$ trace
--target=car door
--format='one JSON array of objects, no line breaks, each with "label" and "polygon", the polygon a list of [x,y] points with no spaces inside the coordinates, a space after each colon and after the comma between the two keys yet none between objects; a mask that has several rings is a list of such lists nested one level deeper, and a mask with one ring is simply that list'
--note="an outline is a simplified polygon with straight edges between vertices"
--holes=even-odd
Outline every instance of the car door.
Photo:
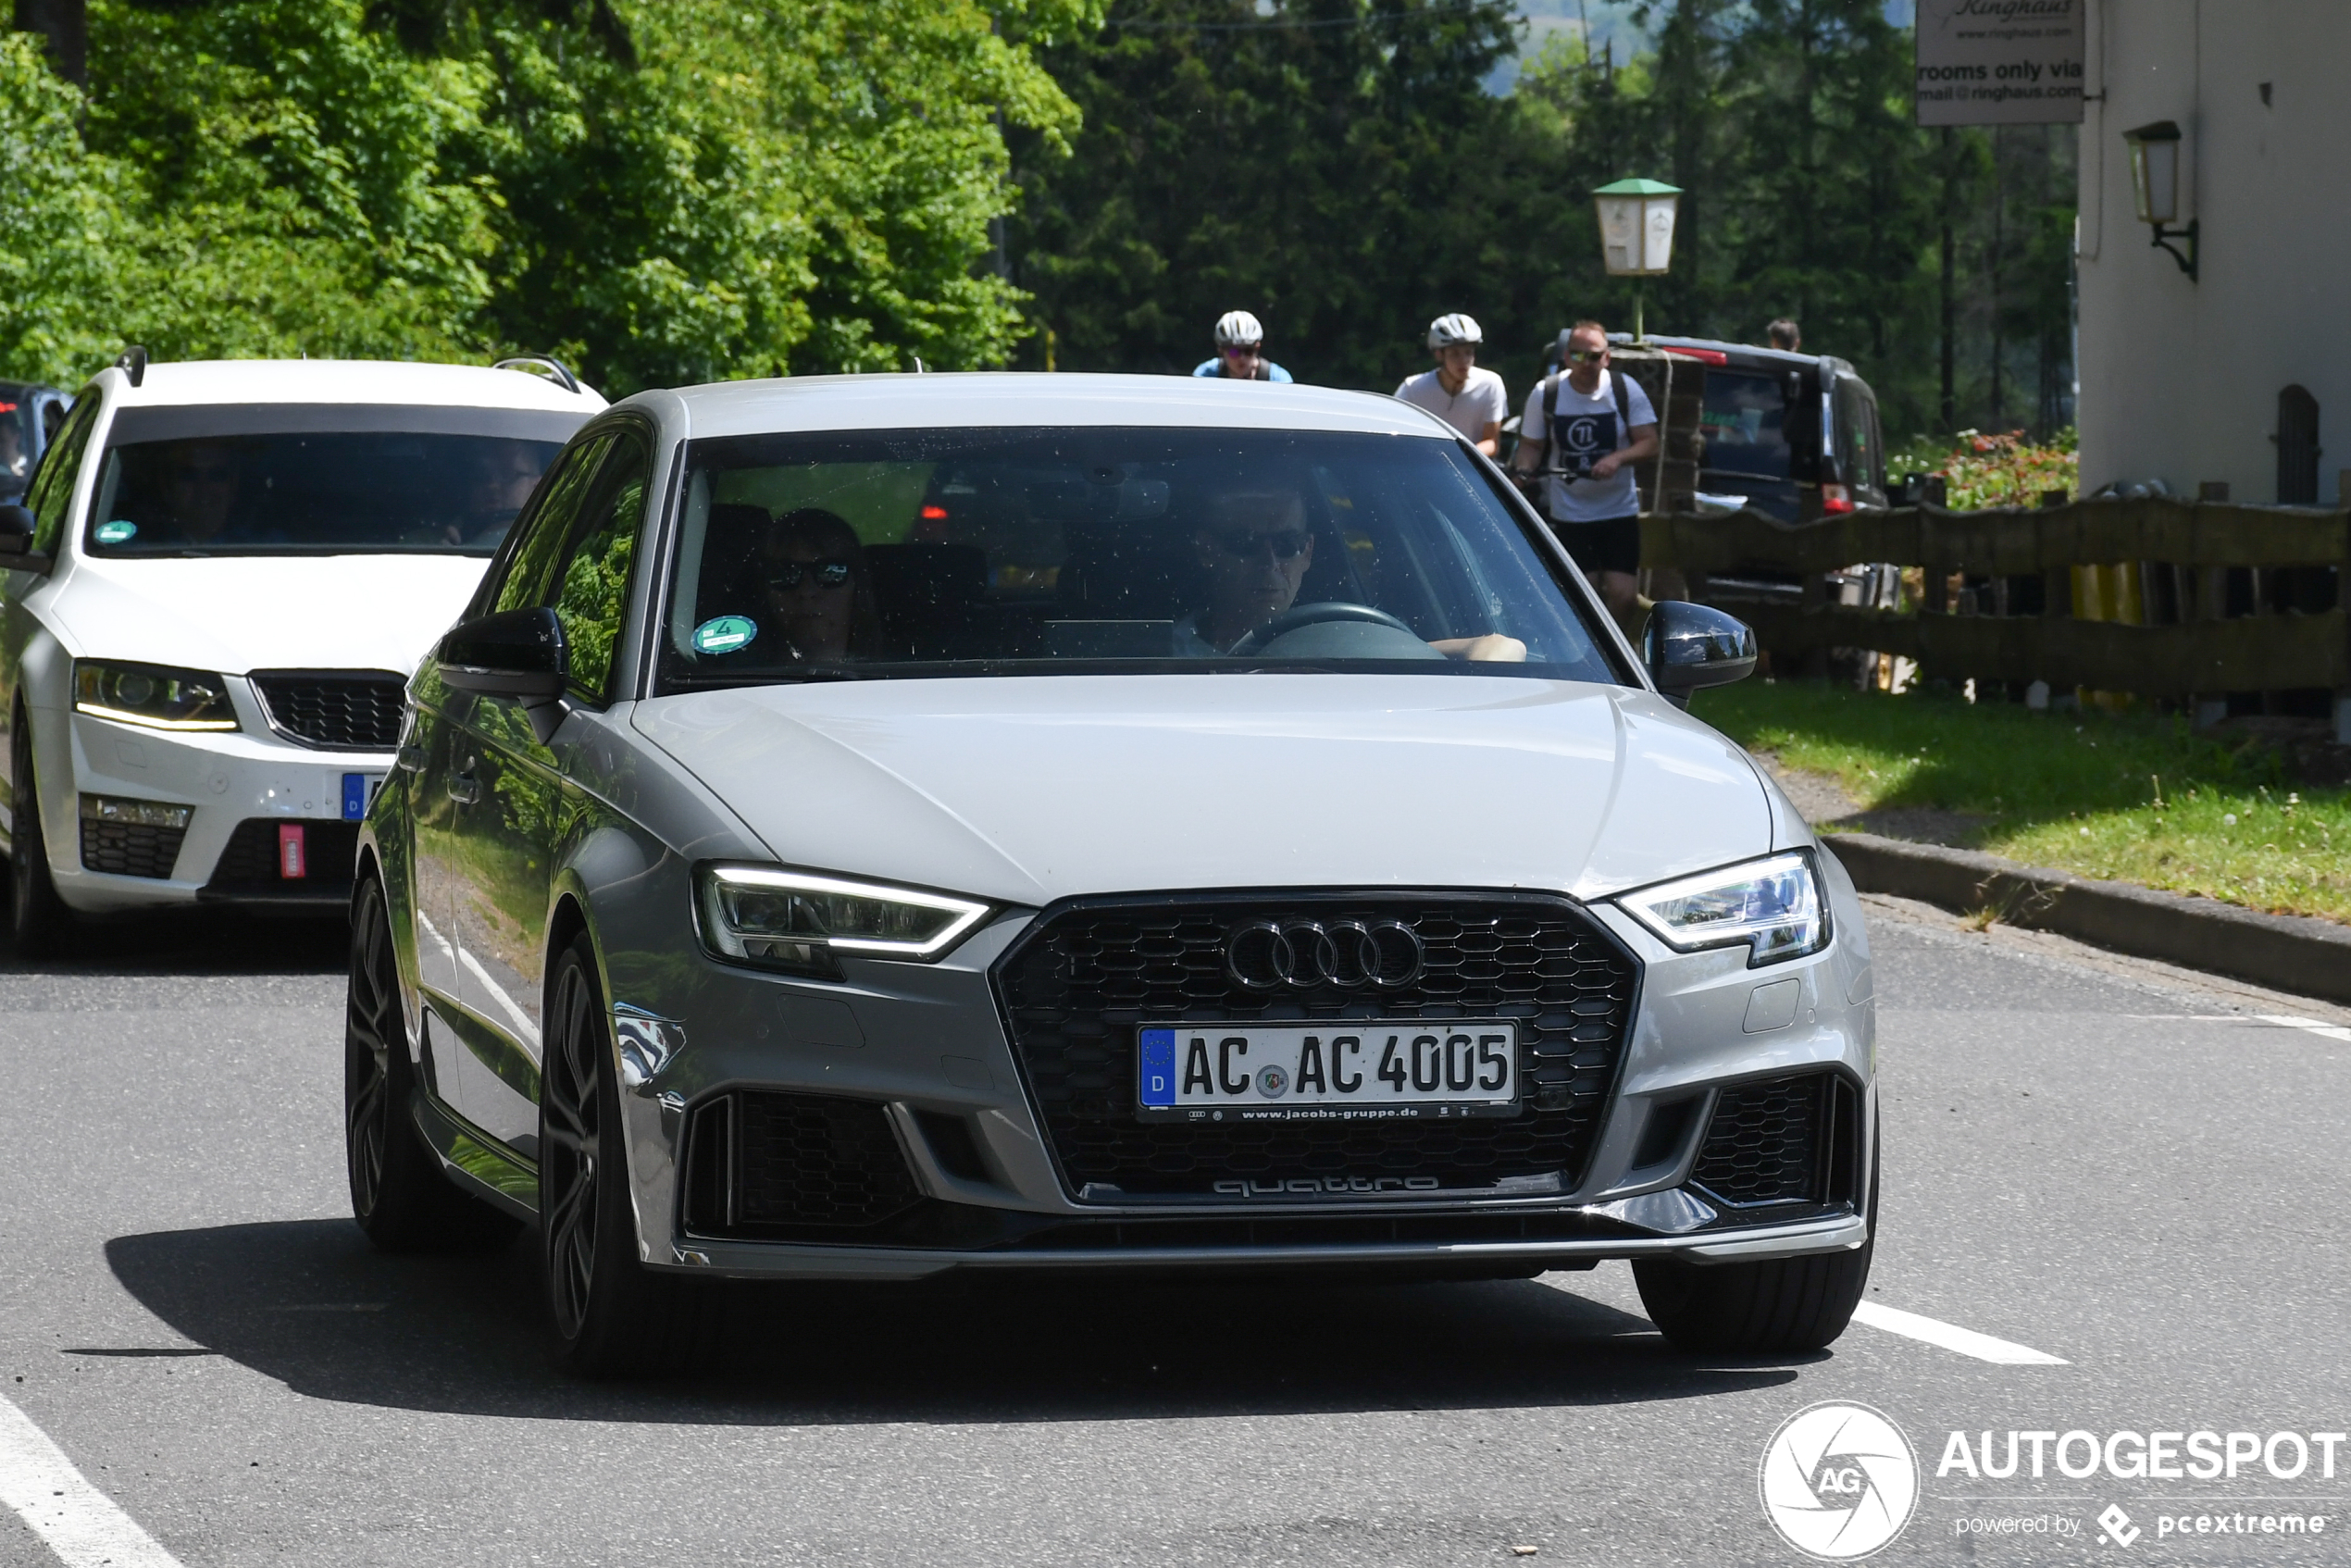
[{"label": "car door", "polygon": [[[458,941],[458,915],[466,878],[460,870],[460,830],[464,814],[480,803],[480,742],[471,722],[478,698],[442,686],[429,672],[417,683],[418,730],[413,741],[422,754],[413,814],[417,962],[428,1011],[428,1067],[436,1095],[470,1120],[479,1120],[473,1098],[493,1109],[503,1101],[494,1094],[468,1096],[468,1080],[480,1078],[506,1052],[500,1035],[475,1009],[491,1004],[489,987],[472,979]],[[559,458],[516,526],[513,543],[493,566],[474,607],[479,614],[524,607],[539,602],[554,556],[575,525],[590,494],[610,437],[596,437],[575,446]]]},{"label": "car door", "polygon": [[[560,734],[541,743],[521,706],[510,700],[480,697],[470,710],[462,739],[473,798],[459,808],[454,859],[459,996],[471,1021],[494,1034],[466,1064],[466,1114],[485,1131],[535,1158],[540,1037],[545,973],[546,920],[553,866],[565,843],[568,804],[565,780],[574,742]],[[622,429],[611,435],[578,516],[566,532],[533,603],[553,607],[564,628],[571,663],[570,703],[601,708],[611,702],[614,665],[652,470],[650,447],[636,431]]]},{"label": "car door", "polygon": [[[101,397],[86,393],[76,404],[33,473],[23,502],[35,516],[34,554],[52,561],[62,547],[81,461],[101,408]],[[0,778],[6,778],[9,833],[14,836],[14,731],[25,651],[38,628],[24,601],[47,581],[46,570],[18,569],[0,572]]]}]

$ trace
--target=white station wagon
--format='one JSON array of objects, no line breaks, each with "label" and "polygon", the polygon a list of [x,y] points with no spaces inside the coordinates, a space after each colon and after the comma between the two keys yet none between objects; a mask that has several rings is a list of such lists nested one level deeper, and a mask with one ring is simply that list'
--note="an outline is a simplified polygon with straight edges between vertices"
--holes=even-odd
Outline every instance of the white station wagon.
[{"label": "white station wagon", "polygon": [[326,361],[155,364],[136,349],[84,387],[19,506],[0,508],[0,720],[7,725],[7,820],[16,938],[27,952],[55,946],[79,916],[203,903],[334,910],[347,906],[359,819],[392,761],[407,674],[460,610],[547,464],[603,401],[551,361],[510,362],[515,367]]}]

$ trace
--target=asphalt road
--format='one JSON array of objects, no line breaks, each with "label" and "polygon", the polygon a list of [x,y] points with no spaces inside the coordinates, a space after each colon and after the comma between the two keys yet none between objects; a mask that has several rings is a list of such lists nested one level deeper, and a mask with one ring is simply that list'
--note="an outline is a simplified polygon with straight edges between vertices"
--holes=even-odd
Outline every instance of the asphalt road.
[{"label": "asphalt road", "polygon": [[[122,929],[101,955],[41,968],[0,962],[0,1472],[56,1477],[56,1510],[118,1510],[156,1542],[111,1560],[188,1565],[277,1563],[1440,1564],[1518,1562],[1724,1564],[1797,1562],[1759,1502],[1758,1465],[1781,1423],[1816,1401],[1861,1401],[1886,1414],[1918,1452],[1915,1510],[1880,1562],[2351,1563],[2351,1444],[2325,1477],[2310,1434],[2351,1429],[2351,1283],[2342,1215],[2351,1035],[2344,1014],[1880,902],[1875,915],[1887,1155],[1872,1305],[2022,1346],[2064,1364],[2011,1364],[1860,1323],[1828,1354],[1794,1360],[1690,1362],[1662,1345],[1621,1264],[1523,1283],[1413,1287],[840,1287],[739,1295],[716,1365],[688,1379],[625,1388],[568,1383],[547,1367],[525,1244],[492,1257],[380,1260],[344,1217],[339,1119],[340,931],[275,925]],[[2310,1459],[2291,1479],[2248,1459],[2233,1480],[1941,1475],[1951,1431],[2067,1433],[2107,1440],[2115,1432],[2243,1433],[2290,1469],[2295,1432]],[[2325,1535],[2196,1534],[2193,1519],[2292,1514],[2327,1519]],[[0,1509],[0,1564],[57,1562],[34,1529]],[[2095,1517],[2112,1503],[2130,1516],[2107,1542]]]}]

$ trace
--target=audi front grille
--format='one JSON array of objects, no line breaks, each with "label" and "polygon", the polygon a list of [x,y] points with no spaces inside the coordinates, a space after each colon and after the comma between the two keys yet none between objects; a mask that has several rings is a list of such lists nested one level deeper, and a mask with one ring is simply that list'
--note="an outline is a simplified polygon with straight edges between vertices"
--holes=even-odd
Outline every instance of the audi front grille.
[{"label": "audi front grille", "polygon": [[[1251,1192],[1334,1188],[1337,1177],[1405,1177],[1419,1195],[1564,1192],[1580,1183],[1619,1066],[1638,987],[1638,963],[1572,901],[1546,895],[1382,892],[1325,895],[1173,895],[1151,900],[1081,900],[1048,910],[1000,961],[993,974],[1016,1060],[1067,1188],[1079,1201],[1232,1201],[1235,1182]],[[1146,1123],[1137,1116],[1137,1028],[1140,1022],[1427,1020],[1501,1017],[1517,1021],[1524,1103],[1511,1117]],[[1262,932],[1292,931],[1287,962],[1310,973],[1281,977]]]}]

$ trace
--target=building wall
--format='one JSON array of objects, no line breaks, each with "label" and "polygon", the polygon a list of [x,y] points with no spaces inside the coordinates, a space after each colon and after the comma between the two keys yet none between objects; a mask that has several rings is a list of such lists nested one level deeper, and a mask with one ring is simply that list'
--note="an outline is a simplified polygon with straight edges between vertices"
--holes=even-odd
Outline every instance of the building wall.
[{"label": "building wall", "polygon": [[[2351,469],[2351,0],[2089,0],[2088,82],[2081,162],[2079,286],[2081,472],[2084,488],[2157,477],[2192,495],[2200,481],[2226,481],[2235,501],[2275,501],[2277,393],[2297,382],[2320,404],[2320,500],[2334,503],[2340,472]],[[2135,217],[2124,131],[2165,118],[2183,128],[2181,218],[2200,219],[2200,281],[2191,282]]]}]

